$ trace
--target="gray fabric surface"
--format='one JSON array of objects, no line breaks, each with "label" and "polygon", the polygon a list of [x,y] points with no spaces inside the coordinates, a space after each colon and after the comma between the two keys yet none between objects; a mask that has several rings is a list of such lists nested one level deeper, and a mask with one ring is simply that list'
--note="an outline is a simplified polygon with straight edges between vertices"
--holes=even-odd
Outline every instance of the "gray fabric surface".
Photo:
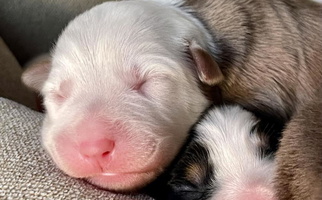
[{"label": "gray fabric surface", "polygon": [[134,195],[130,196],[118,194],[114,194],[107,191],[101,190],[91,185],[80,179],[75,179],[63,174],[59,169],[57,169],[49,157],[42,148],[40,144],[40,140],[39,131],[43,115],[17,103],[0,97],[0,199],[11,199],[15,200],[22,199],[96,199],[131,199],[148,200],[149,198],[142,195]]}]

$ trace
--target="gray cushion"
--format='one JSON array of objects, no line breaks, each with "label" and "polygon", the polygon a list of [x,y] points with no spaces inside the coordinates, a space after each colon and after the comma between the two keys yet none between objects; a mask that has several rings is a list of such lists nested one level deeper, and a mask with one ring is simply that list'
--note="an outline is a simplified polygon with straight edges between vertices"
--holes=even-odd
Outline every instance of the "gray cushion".
[{"label": "gray cushion", "polygon": [[26,107],[12,101],[0,97],[0,199],[65,199],[131,199],[148,200],[148,197],[141,195],[126,195],[116,194],[103,190],[97,188],[80,179],[72,178],[62,173],[54,164],[41,146],[39,131],[43,117],[43,114],[33,111]]},{"label": "gray cushion", "polygon": [[21,82],[21,78],[22,70],[20,66],[11,52],[3,41],[0,36],[0,96],[10,99],[25,105],[31,108],[36,109],[36,95],[34,94],[25,87],[23,85]]}]

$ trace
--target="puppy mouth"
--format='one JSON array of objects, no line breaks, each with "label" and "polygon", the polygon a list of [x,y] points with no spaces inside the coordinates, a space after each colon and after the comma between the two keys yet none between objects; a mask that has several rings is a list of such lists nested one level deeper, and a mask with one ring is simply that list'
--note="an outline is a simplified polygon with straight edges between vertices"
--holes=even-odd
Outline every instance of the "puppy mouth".
[{"label": "puppy mouth", "polygon": [[100,177],[112,177],[119,176],[128,175],[143,174],[150,173],[150,171],[145,171],[147,172],[141,171],[135,171],[131,172],[104,172],[98,173],[90,177],[87,178]]}]

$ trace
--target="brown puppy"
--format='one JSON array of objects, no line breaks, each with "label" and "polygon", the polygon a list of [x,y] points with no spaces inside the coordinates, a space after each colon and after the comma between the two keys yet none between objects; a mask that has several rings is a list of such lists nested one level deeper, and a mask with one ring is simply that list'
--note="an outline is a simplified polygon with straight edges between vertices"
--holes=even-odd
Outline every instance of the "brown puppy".
[{"label": "brown puppy", "polygon": [[238,103],[253,111],[259,111],[269,115],[276,116],[285,121],[289,119],[297,108],[304,102],[310,101],[314,93],[321,84],[322,70],[322,5],[306,0],[269,0],[251,1],[247,0],[235,1],[218,0],[214,1],[207,0],[195,1],[187,1],[187,5],[192,6],[194,10],[198,10],[197,16],[201,17],[215,37],[215,43],[219,43],[222,53],[218,55],[217,61],[226,79],[218,86],[221,88],[224,100]]},{"label": "brown puppy", "polygon": [[223,52],[230,52],[221,54],[217,60],[225,77],[224,81],[219,86],[224,100],[240,104],[264,118],[277,119],[276,123],[291,121],[282,134],[283,136],[277,156],[278,173],[276,179],[277,196],[281,199],[322,199],[322,94],[315,95],[322,85],[322,6],[314,2],[303,0],[264,0],[256,1],[246,0],[236,1],[218,0],[214,1],[206,0],[196,1],[188,0],[186,5],[192,6],[197,11],[196,15],[204,21],[209,29],[215,36],[215,41],[220,44]]}]

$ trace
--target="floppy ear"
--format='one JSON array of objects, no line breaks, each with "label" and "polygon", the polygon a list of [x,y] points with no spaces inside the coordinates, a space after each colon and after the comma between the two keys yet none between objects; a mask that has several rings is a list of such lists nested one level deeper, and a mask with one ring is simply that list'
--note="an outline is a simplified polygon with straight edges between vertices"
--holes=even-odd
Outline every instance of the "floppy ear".
[{"label": "floppy ear", "polygon": [[200,81],[208,85],[215,85],[219,83],[223,80],[224,77],[217,63],[214,59],[211,54],[201,47],[197,42],[193,40],[190,44],[189,47],[190,52],[195,63],[196,68]]},{"label": "floppy ear", "polygon": [[38,57],[26,65],[26,69],[23,73],[21,78],[23,83],[28,87],[33,90],[39,93],[43,86],[45,81],[47,80],[49,72],[50,72],[51,64],[51,57],[47,54]]}]

